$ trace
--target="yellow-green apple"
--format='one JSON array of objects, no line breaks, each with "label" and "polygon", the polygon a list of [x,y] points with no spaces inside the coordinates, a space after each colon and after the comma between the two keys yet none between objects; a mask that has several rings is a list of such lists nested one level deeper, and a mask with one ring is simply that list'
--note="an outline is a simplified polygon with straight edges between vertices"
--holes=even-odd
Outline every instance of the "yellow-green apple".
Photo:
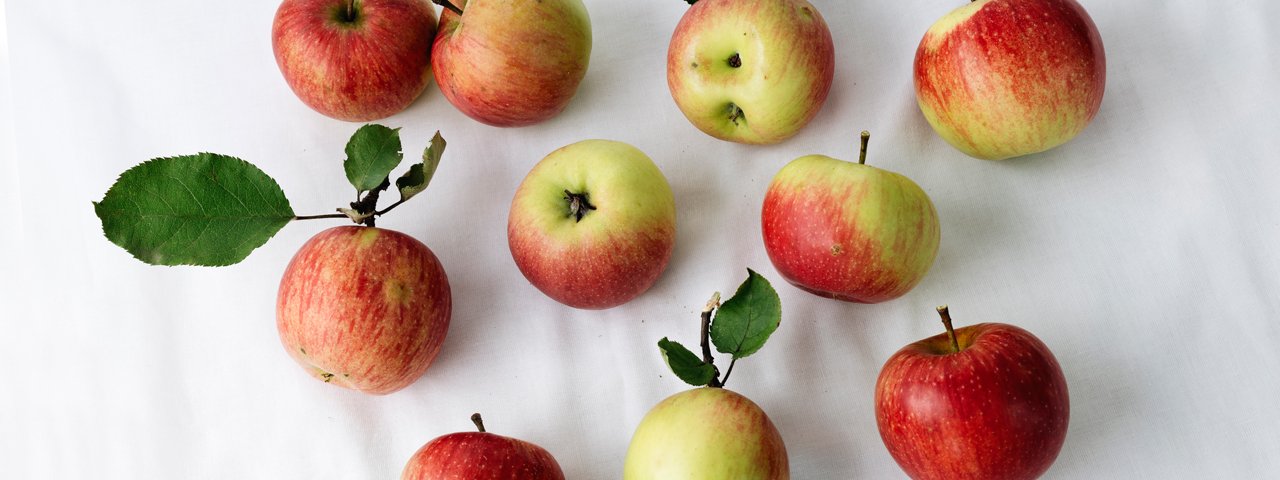
[{"label": "yellow-green apple", "polygon": [[347,121],[367,121],[386,117],[404,110],[420,95],[430,80],[430,51],[436,28],[434,9],[427,0],[284,0],[279,6],[273,23],[272,44],[277,63],[288,85],[303,102],[318,112],[330,117]]},{"label": "yellow-green apple", "polygon": [[751,400],[735,392],[720,387],[704,387],[685,391],[668,397],[648,412],[634,433],[625,460],[623,480],[656,480],[680,478],[694,478],[702,480],[780,480],[789,478],[788,458],[783,440],[765,412]]},{"label": "yellow-green apple", "polygon": [[411,457],[401,475],[401,480],[561,480],[565,478],[558,463],[548,451],[535,444],[522,440],[486,432],[481,418],[478,413],[471,417],[479,432],[460,432],[445,435],[432,440],[423,446]]},{"label": "yellow-green apple", "polygon": [[854,163],[820,155],[807,155],[791,161],[776,174],[767,190],[762,207],[762,232],[767,254],[779,273],[791,283],[802,289],[821,296],[859,303],[876,303],[901,297],[921,281],[934,261],[940,241],[940,228],[937,213],[927,194],[912,180],[902,175],[865,164],[868,133],[864,131],[859,163]]},{"label": "yellow-green apple", "polygon": [[581,0],[510,1],[506,0],[433,0],[446,6],[440,17],[439,31],[432,50],[432,65],[436,81],[446,98],[463,113],[485,124],[503,127],[525,126],[549,119],[562,111],[574,95],[587,70],[592,42],[589,16]]},{"label": "yellow-green apple", "polygon": [[1069,400],[1067,384],[1057,361],[1046,345],[1028,331],[1008,324],[984,323],[953,330],[946,306],[938,308],[947,332],[907,345],[890,357],[882,369],[875,388],[875,414],[882,440],[897,463],[912,479],[1035,479],[1053,464],[1064,442],[1069,422]]},{"label": "yellow-green apple", "polygon": [[667,81],[675,102],[691,123],[707,134],[720,139],[747,144],[773,144],[793,136],[819,112],[829,92],[834,70],[834,49],[829,29],[817,9],[806,0],[697,0],[685,13],[676,28],[669,45],[667,60]]},{"label": "yellow-green apple", "polygon": [[1098,30],[1086,11],[1074,0],[976,0],[952,11],[931,26],[918,46],[914,64],[914,83],[919,107],[936,132],[952,146],[973,157],[996,160],[1041,152],[1065,143],[1080,133],[1098,112],[1105,85],[1105,56]]},{"label": "yellow-green apple", "polygon": [[277,325],[284,348],[309,374],[325,382],[372,394],[388,394],[411,384],[425,372],[438,353],[447,333],[451,314],[451,294],[445,271],[433,253],[419,241],[399,232],[374,227],[342,226],[322,231],[304,244],[290,262],[280,283],[277,305]]},{"label": "yellow-green apple", "polygon": [[563,147],[548,155],[531,170],[516,191],[509,213],[508,234],[510,251],[518,268],[533,285],[550,297],[569,306],[586,309],[603,309],[626,303],[649,288],[665,268],[674,246],[676,227],[674,198],[667,180],[658,168],[643,152],[625,143],[606,140],[586,140]]}]

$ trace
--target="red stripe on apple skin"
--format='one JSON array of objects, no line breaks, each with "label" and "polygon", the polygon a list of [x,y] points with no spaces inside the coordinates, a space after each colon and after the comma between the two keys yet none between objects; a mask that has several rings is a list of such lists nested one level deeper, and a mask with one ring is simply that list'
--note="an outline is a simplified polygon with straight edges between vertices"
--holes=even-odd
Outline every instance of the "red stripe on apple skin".
[{"label": "red stripe on apple skin", "polygon": [[451,479],[486,480],[565,480],[559,464],[548,451],[532,443],[491,433],[471,432],[459,432],[438,437],[420,448],[409,461],[401,476],[401,480],[428,480]]},{"label": "red stripe on apple skin", "polygon": [[432,48],[432,66],[437,84],[449,102],[469,117],[491,126],[514,127],[530,125],[549,119],[564,110],[574,95],[588,68],[591,45],[590,22],[584,15],[578,22],[574,12],[581,7],[580,0],[560,0],[541,2],[503,2],[492,0],[455,1],[464,11],[462,17],[446,9],[441,15],[439,31]]},{"label": "red stripe on apple skin", "polygon": [[279,7],[273,24],[272,43],[276,61],[289,86],[303,102],[319,113],[345,121],[365,121],[383,118],[404,110],[422,93],[430,79],[430,50],[436,29],[434,8],[425,0],[363,0],[357,3],[361,20],[355,25],[341,25],[334,20],[333,12],[345,8],[346,0],[286,0]]},{"label": "red stripe on apple skin", "polygon": [[451,314],[451,296],[446,274],[433,253],[416,239],[394,231],[366,227],[344,226],[325,230],[307,242],[290,262],[281,281],[277,304],[277,325],[285,350],[310,373],[323,381],[373,394],[388,394],[411,384],[425,372],[438,353],[446,335]]},{"label": "red stripe on apple skin", "polygon": [[[975,151],[998,150],[1000,158],[1039,152],[1061,144],[1082,131],[1099,110],[1105,86],[1105,54],[1095,25],[1080,5],[1073,0],[991,0],[940,39],[931,32],[926,33],[917,50],[914,66],[915,87],[919,101],[930,106],[940,121],[955,130],[960,141]],[[994,103],[1006,93],[1019,107]],[[991,136],[1000,140],[1001,147],[984,147]],[[981,120],[965,122],[962,117],[979,114]],[[1043,130],[1038,127],[1055,121],[1062,125]]]},{"label": "red stripe on apple skin", "polygon": [[955,329],[962,351],[955,354],[945,333],[903,347],[886,362],[877,381],[875,399],[877,423],[886,447],[905,472],[914,479],[1034,479],[1046,471],[1056,458],[1065,440],[1069,419],[1069,398],[1066,381],[1057,362],[1047,346],[1027,331],[1008,324],[986,323]]},{"label": "red stripe on apple skin", "polygon": [[[566,305],[583,309],[606,309],[626,303],[650,288],[665,269],[674,248],[675,225],[656,221],[650,226],[638,226],[634,229],[601,234],[602,238],[579,238],[575,243],[548,236],[541,230],[544,226],[531,223],[522,226],[519,216],[513,215],[508,226],[509,245],[513,258],[522,274],[546,295]],[[594,211],[588,215],[609,215],[607,211]],[[600,209],[608,209],[607,204],[601,204]]]}]

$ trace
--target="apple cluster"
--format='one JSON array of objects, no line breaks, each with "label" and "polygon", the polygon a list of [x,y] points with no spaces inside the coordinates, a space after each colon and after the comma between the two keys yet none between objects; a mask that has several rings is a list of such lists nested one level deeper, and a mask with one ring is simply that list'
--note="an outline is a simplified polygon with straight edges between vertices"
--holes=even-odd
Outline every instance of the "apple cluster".
[{"label": "apple cluster", "polygon": [[[447,101],[479,123],[516,128],[549,120],[566,108],[586,73],[592,43],[590,19],[581,0],[283,0],[272,25],[272,47],[283,78],[300,100],[320,114],[354,123],[384,118],[407,109],[433,80]],[[876,384],[874,413],[884,445],[906,473],[916,479],[1032,479],[1048,470],[1062,446],[1070,416],[1066,381],[1051,351],[1031,333],[1011,325],[988,323],[953,329],[947,307],[939,307],[946,333],[907,345],[886,361]],[[1076,0],[976,0],[945,15],[926,32],[915,54],[913,81],[920,112],[941,138],[968,156],[995,160],[1037,153],[1065,143],[1083,130],[1098,111],[1105,82],[1105,57],[1097,28]],[[283,346],[307,373],[326,383],[374,394],[389,394],[410,384],[426,372],[445,340],[453,309],[446,271],[428,247],[408,235],[374,227],[378,192],[387,189],[397,159],[368,179],[360,181],[361,162],[349,162],[347,174],[364,198],[342,213],[360,225],[325,229],[301,247],[284,272],[278,293],[277,324]],[[676,238],[676,206],[669,183],[652,159],[631,145],[609,140],[584,140],[553,151],[534,166],[512,196],[507,229],[509,252],[526,279],[550,299],[578,309],[607,309],[626,303],[650,289],[668,265]],[[867,164],[867,131],[856,163],[821,155],[800,156],[776,172],[760,206],[763,246],[776,271],[791,285],[820,297],[858,303],[880,303],[904,296],[925,278],[939,250],[941,231],[937,210],[924,189],[905,176]],[[689,0],[667,48],[667,81],[673,100],[690,123],[713,138],[748,144],[774,144],[792,137],[819,113],[833,83],[835,56],[830,28],[816,7],[805,0]],[[756,303],[713,300],[703,313],[702,358],[665,339],[658,346],[678,377],[703,387],[676,394],[655,406],[634,432],[623,476],[627,479],[787,479],[790,474],[783,440],[761,407],[724,387],[707,342],[736,359],[752,354],[777,325],[782,311],[768,282],[754,272],[739,291],[759,291]],[[402,479],[564,479],[552,454],[533,443],[487,433],[478,414],[472,417],[479,431],[444,435],[424,445],[407,464]],[[426,186],[421,165],[396,183],[406,199]],[[776,318],[768,327],[734,319]]]}]

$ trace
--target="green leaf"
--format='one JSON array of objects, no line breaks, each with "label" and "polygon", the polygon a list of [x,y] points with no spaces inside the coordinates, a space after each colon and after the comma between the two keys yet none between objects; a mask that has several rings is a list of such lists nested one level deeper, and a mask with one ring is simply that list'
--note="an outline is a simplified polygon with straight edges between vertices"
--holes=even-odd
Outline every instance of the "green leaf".
[{"label": "green leaf", "polygon": [[295,216],[277,182],[250,163],[233,157],[209,153],[195,155],[153,159],[125,171],[94,207],[107,238],[143,262],[155,265],[187,265],[222,266],[238,263],[252,251],[263,244]]},{"label": "green leaf", "polygon": [[681,344],[671,341],[664,337],[657,343],[665,360],[675,374],[682,380],[694,386],[704,386],[710,383],[716,374],[714,366],[705,362]]},{"label": "green leaf", "polygon": [[402,201],[407,200],[424,190],[431,180],[438,166],[446,144],[438,130],[433,137],[430,144],[424,151],[422,163],[412,165],[409,170],[396,181],[396,186],[400,192]]},{"label": "green leaf", "polygon": [[347,158],[344,162],[344,167],[348,180],[360,193],[375,189],[388,177],[390,173],[402,161],[401,143],[397,129],[393,129],[377,124],[370,124],[362,127],[353,134],[346,147]]},{"label": "green leaf", "polygon": [[781,323],[781,309],[779,297],[768,281],[757,273],[748,268],[748,277],[731,298],[721,304],[710,326],[710,337],[718,352],[732,354],[734,359],[746,357],[758,351]]}]

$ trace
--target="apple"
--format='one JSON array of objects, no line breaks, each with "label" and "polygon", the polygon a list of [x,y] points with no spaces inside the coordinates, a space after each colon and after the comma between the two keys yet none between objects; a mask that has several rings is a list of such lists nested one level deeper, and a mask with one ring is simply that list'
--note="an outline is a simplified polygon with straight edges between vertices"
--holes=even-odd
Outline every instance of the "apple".
[{"label": "apple", "polygon": [[384,118],[406,109],[424,90],[430,79],[430,50],[436,30],[434,8],[425,0],[283,0],[277,11],[272,28],[272,46],[277,63],[288,85],[302,101],[317,112],[336,119],[356,122]]},{"label": "apple", "polygon": [[940,239],[940,226],[935,208],[926,193],[915,183],[905,176],[865,164],[868,133],[863,131],[859,163],[852,163],[821,155],[807,155],[791,161],[775,175],[767,190],[762,207],[762,233],[767,254],[778,272],[793,285],[820,296],[860,303],[876,303],[900,297],[920,282],[934,262]]},{"label": "apple", "polygon": [[780,434],[762,409],[749,399],[735,392],[720,387],[702,387],[675,394],[662,401],[647,413],[636,430],[626,455],[623,480],[691,478],[703,480],[718,480],[789,479],[789,469],[786,449]]},{"label": "apple", "polygon": [[1046,345],[1028,331],[1008,324],[984,323],[953,330],[947,307],[938,307],[947,332],[907,345],[892,356],[882,368],[875,389],[875,414],[881,437],[893,458],[913,479],[1034,479],[1046,471],[1056,459],[1066,436],[1069,418],[1068,386],[1057,361]]},{"label": "apple", "polygon": [[592,43],[590,23],[586,9],[581,0],[546,0],[514,2],[490,0],[454,0],[456,4],[441,0],[434,0],[447,7],[441,13],[439,32],[432,48],[432,66],[437,83],[447,100],[469,117],[492,126],[513,127],[530,125],[549,119],[562,111],[574,95],[587,70]]},{"label": "apple", "polygon": [[914,63],[914,85],[919,107],[936,132],[946,141],[964,153],[977,158],[996,160],[1041,152],[1067,142],[1083,130],[1099,110],[1105,86],[1105,56],[1098,30],[1086,11],[1074,0],[978,0],[953,10],[931,26],[919,44]]},{"label": "apple", "polygon": [[451,312],[451,294],[445,271],[435,256],[424,244],[407,235],[380,227],[342,226],[321,231],[302,246],[287,267],[280,284],[277,305],[277,325],[284,349],[309,373],[324,382],[372,394],[388,394],[409,385],[425,372],[439,351],[448,329]]},{"label": "apple", "polygon": [[457,479],[480,480],[561,480],[565,478],[558,463],[548,451],[530,442],[486,432],[481,418],[478,413],[471,417],[479,432],[461,432],[445,435],[432,440],[423,446],[411,457],[401,475],[401,480],[442,480]]},{"label": "apple", "polygon": [[652,286],[666,266],[673,250],[676,230],[674,198],[670,186],[660,170],[643,152],[625,143],[606,140],[586,140],[563,147],[546,156],[528,174],[516,191],[511,205],[507,230],[510,250],[517,267],[532,284],[548,296],[566,305],[584,309],[605,309],[628,302]]},{"label": "apple", "polygon": [[667,80],[673,99],[689,121],[704,133],[723,140],[751,144],[778,143],[794,135],[819,112],[829,92],[834,72],[834,49],[830,32],[821,14],[806,0],[699,0],[690,7],[679,22],[670,41],[667,58]]}]

